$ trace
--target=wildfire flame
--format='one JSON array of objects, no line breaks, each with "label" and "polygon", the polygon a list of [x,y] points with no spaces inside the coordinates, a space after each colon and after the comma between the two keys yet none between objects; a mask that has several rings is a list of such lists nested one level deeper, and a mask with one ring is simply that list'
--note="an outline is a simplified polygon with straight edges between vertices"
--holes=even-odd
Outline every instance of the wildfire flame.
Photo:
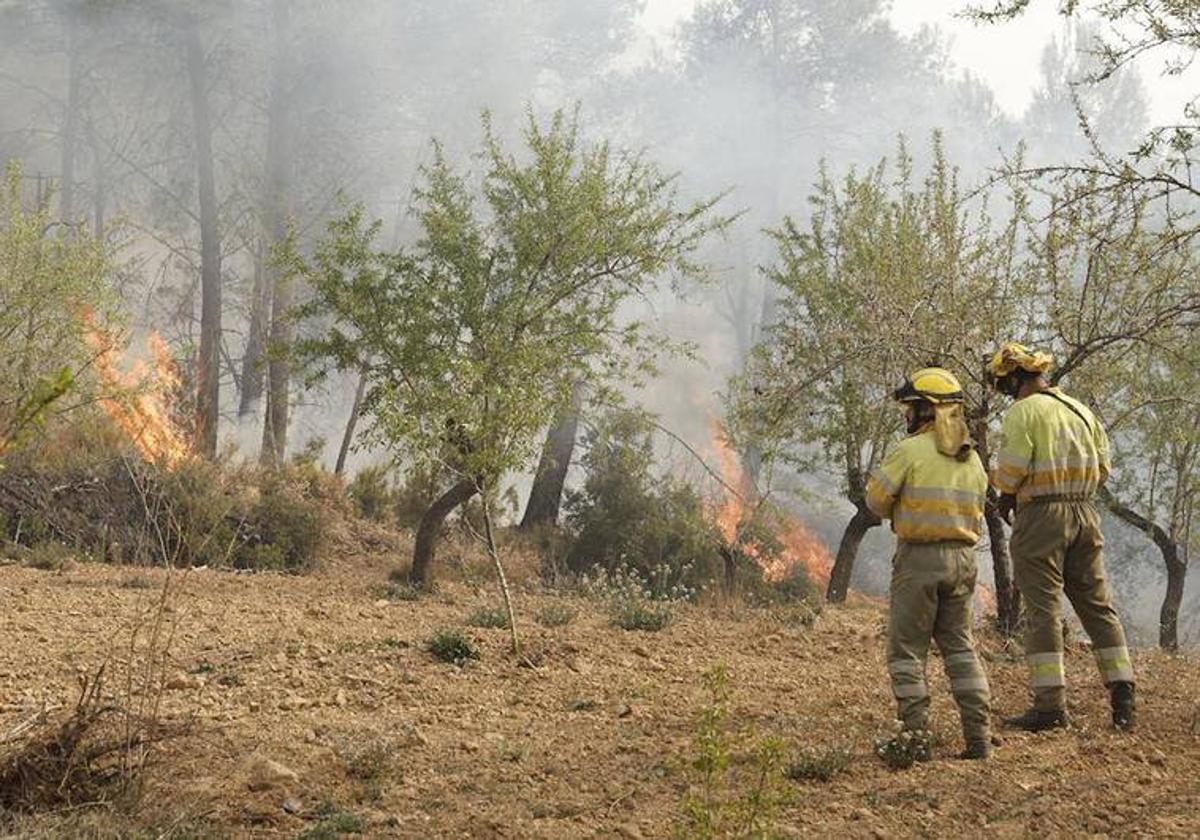
[{"label": "wildfire flame", "polygon": [[82,316],[89,342],[96,352],[94,366],[106,397],[101,400],[102,407],[146,459],[174,468],[189,455],[190,451],[186,436],[175,420],[172,408],[181,380],[166,343],[156,331],[147,337],[147,345],[152,361],[136,360],[129,372],[122,371],[120,366],[121,344],[117,337],[97,324],[94,314],[85,311]]},{"label": "wildfire flame", "polygon": [[754,494],[753,484],[743,470],[739,456],[730,446],[719,423],[713,422],[712,445],[716,453],[722,481],[737,492],[727,492],[711,506],[713,520],[726,544],[740,551],[758,564],[766,581],[775,582],[786,580],[797,566],[803,567],[809,578],[822,586],[828,583],[832,567],[832,558],[824,545],[799,518],[782,512],[776,519],[774,536],[782,548],[776,553],[768,553],[759,543],[743,538],[739,531],[747,515],[747,502]]}]

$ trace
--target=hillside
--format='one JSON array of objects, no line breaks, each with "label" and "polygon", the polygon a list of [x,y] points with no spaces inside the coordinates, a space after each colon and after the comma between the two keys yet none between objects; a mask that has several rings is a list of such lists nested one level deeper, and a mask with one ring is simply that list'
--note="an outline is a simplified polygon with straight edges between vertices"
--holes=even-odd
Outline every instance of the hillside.
[{"label": "hillside", "polygon": [[[677,827],[705,696],[701,673],[722,662],[731,672],[730,725],[783,738],[786,760],[806,749],[851,748],[849,765],[829,782],[779,780],[785,798],[777,824],[783,836],[1195,836],[1200,833],[1200,668],[1195,657],[1138,652],[1142,722],[1133,736],[1112,732],[1087,651],[1076,644],[1070,658],[1072,729],[1042,736],[1008,734],[990,763],[959,763],[957,724],[937,661],[933,662],[936,730],[945,739],[933,761],[908,771],[889,771],[872,753],[872,740],[887,732],[892,705],[885,678],[882,606],[865,600],[825,612],[808,628],[792,612],[706,606],[680,609],[676,621],[658,634],[616,630],[590,602],[571,599],[579,615],[562,628],[539,628],[529,616],[558,596],[526,594],[519,601],[530,662],[520,664],[506,653],[506,630],[466,628],[482,649],[481,659],[462,668],[436,661],[423,647],[436,628],[454,626],[491,597],[490,581],[445,584],[438,594],[414,602],[379,599],[387,568],[384,556],[363,554],[331,562],[312,576],[245,575],[203,570],[175,576],[167,619],[177,619],[162,714],[193,721],[187,732],[160,745],[149,770],[144,806],[135,818],[86,808],[22,819],[22,836],[113,836],[120,826],[138,825],[159,837],[333,837],[339,825],[380,837],[666,837]],[[58,573],[15,566],[0,568],[0,734],[8,732],[39,703],[73,704],[78,673],[89,673],[111,653],[118,674],[134,624],[159,597],[163,574],[89,564],[70,566]],[[983,642],[997,705],[1005,713],[1024,708],[1024,672],[1013,652],[989,636]],[[253,791],[251,776],[263,756],[296,773]]]}]

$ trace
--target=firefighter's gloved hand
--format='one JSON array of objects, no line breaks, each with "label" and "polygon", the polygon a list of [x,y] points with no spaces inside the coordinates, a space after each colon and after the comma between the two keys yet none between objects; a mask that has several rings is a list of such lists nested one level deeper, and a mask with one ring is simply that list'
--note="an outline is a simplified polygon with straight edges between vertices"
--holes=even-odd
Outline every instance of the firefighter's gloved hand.
[{"label": "firefighter's gloved hand", "polygon": [[1017,502],[1015,495],[1006,493],[1000,495],[997,505],[998,511],[1001,517],[1008,525],[1012,526],[1014,514]]}]

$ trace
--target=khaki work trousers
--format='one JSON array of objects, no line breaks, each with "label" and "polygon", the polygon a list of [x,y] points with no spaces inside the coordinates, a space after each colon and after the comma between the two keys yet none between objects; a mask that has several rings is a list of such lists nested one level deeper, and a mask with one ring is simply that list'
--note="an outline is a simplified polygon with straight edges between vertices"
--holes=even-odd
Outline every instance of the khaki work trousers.
[{"label": "khaki work trousers", "polygon": [[899,718],[906,729],[927,729],[930,700],[926,677],[926,662],[931,639],[937,642],[961,717],[964,737],[968,741],[988,740],[990,701],[988,681],[974,649],[972,634],[972,600],[976,579],[976,565],[973,547],[962,542],[912,543],[901,541],[893,563],[890,597],[888,665]]},{"label": "khaki work trousers", "polygon": [[1054,499],[1023,502],[1017,510],[1010,542],[1015,581],[1023,598],[1026,624],[1025,649],[1034,695],[1034,707],[1045,712],[1065,709],[1065,676],[1062,627],[1062,596],[1065,592],[1091,641],[1103,682],[1133,681],[1134,677],[1125,637],[1106,582],[1102,553],[1104,541],[1095,504],[1086,500]]}]

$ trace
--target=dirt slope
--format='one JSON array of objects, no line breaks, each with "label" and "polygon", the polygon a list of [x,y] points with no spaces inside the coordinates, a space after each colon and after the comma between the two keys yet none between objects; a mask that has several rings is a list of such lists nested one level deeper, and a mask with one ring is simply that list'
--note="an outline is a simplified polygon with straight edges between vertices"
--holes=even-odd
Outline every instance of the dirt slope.
[{"label": "dirt slope", "polygon": [[[937,661],[933,662],[936,729],[945,739],[934,761],[905,772],[888,771],[871,753],[871,740],[887,731],[892,705],[885,679],[881,607],[867,602],[825,612],[811,630],[762,611],[689,608],[666,631],[650,634],[617,630],[585,602],[573,624],[542,629],[527,618],[551,596],[523,596],[526,640],[538,667],[523,667],[506,655],[506,630],[468,630],[484,651],[481,661],[460,669],[437,661],[422,648],[435,629],[458,624],[489,595],[459,583],[422,602],[380,602],[376,589],[386,576],[383,560],[359,557],[305,578],[196,571],[180,581],[171,617],[179,619],[165,711],[174,716],[196,715],[194,734],[163,748],[139,822],[156,827],[152,836],[296,837],[316,826],[321,803],[330,801],[363,820],[370,837],[663,837],[676,828],[704,694],[699,675],[719,662],[732,670],[734,723],[785,739],[787,748],[849,746],[857,754],[832,782],[789,782],[779,825],[784,836],[1200,836],[1200,669],[1194,657],[1138,653],[1142,723],[1131,737],[1113,733],[1086,649],[1074,647],[1069,664],[1072,729],[1051,735],[1008,735],[990,763],[952,761],[959,744],[956,720]],[[91,670],[110,653],[121,659],[134,616],[157,597],[162,574],[80,564],[60,574],[6,566],[0,575],[0,734],[40,701],[72,702],[77,672]],[[998,710],[1009,714],[1025,705],[1024,674],[1016,657],[989,637],[984,644]],[[82,825],[120,825],[118,816],[68,814],[23,821],[24,830],[59,835],[83,832]],[[256,792],[247,787],[247,764],[262,755],[295,770],[299,780]]]}]

